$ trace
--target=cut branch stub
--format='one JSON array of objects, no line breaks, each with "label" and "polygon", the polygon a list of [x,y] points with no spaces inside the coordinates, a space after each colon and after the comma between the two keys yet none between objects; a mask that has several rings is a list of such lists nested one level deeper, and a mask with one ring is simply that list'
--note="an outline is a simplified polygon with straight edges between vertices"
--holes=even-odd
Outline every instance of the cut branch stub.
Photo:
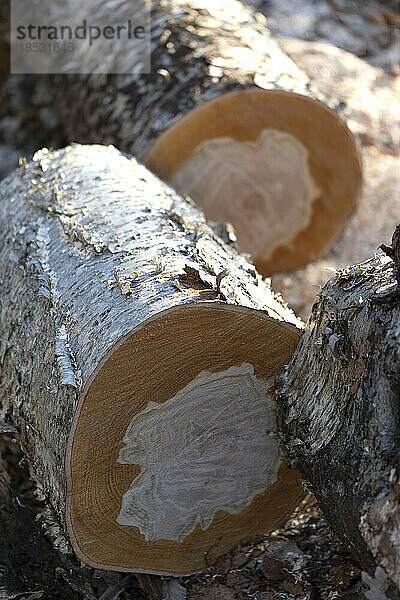
[{"label": "cut branch stub", "polygon": [[174,185],[180,192],[189,194],[202,208],[207,219],[230,222],[234,226],[238,240],[239,250],[250,253],[258,270],[264,275],[295,269],[313,260],[326,250],[341,231],[354,208],[359,197],[362,179],[361,160],[356,141],[351,133],[335,112],[317,100],[296,93],[253,88],[224,94],[193,110],[166,130],[155,142],[145,157],[145,164],[154,172]]},{"label": "cut branch stub", "polygon": [[288,515],[303,493],[297,472],[284,466],[276,436],[274,380],[289,360],[299,339],[299,322],[246,260],[225,244],[208,228],[200,211],[137,163],[110,147],[76,146],[51,154],[44,150],[35,160],[4,180],[0,187],[0,268],[4,282],[0,292],[0,418],[17,428],[35,476],[61,522],[65,519],[74,550],[83,561],[98,568],[166,574],[186,574],[203,569],[237,544],[259,538]]}]

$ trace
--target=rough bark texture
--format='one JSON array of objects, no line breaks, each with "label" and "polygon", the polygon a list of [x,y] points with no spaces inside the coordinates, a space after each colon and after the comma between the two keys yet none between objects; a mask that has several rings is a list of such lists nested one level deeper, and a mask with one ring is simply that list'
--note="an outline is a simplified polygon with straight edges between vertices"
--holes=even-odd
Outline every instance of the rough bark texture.
[{"label": "rough bark texture", "polygon": [[281,393],[282,405],[280,423],[289,457],[298,463],[310,489],[314,492],[325,517],[336,533],[353,551],[365,569],[372,571],[377,567],[383,568],[389,578],[387,584],[389,597],[397,598],[395,588],[400,589],[400,444],[400,306],[398,290],[399,266],[399,228],[394,237],[393,248],[386,249],[395,262],[385,255],[379,255],[369,261],[340,271],[319,293],[305,332],[285,373]]},{"label": "rough bark texture", "polygon": [[[53,153],[39,152],[33,162],[22,166],[0,184],[0,275],[0,419],[13,424],[19,431],[23,447],[46,496],[59,517],[63,517],[65,493],[64,458],[72,418],[80,391],[95,367],[116,341],[146,319],[171,306],[204,300],[231,303],[265,310],[272,317],[298,323],[293,313],[274,295],[249,263],[221,241],[205,223],[201,213],[189,200],[183,199],[134,160],[130,160],[113,148],[75,146]],[[202,285],[186,287],[179,278],[187,268],[197,269]],[[215,276],[227,269],[223,282]]]},{"label": "rough bark texture", "polygon": [[[153,2],[151,38],[152,72],[147,75],[101,75],[79,76],[75,75],[43,76],[10,76],[7,85],[9,97],[3,113],[9,115],[0,126],[5,142],[29,148],[46,143],[56,145],[73,141],[84,143],[110,143],[141,158],[156,138],[171,124],[199,104],[225,92],[254,85],[264,89],[285,89],[305,94],[329,103],[327,99],[282,51],[267,30],[265,18],[237,0],[157,0]],[[115,9],[128,1],[116,0]],[[94,12],[102,10],[97,1]],[[37,122],[32,124],[32,114]]]}]

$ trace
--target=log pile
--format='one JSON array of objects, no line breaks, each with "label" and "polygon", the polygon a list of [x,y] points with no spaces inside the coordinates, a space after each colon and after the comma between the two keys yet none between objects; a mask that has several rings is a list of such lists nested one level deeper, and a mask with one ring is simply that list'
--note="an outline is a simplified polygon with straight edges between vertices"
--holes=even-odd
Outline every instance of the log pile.
[{"label": "log pile", "polygon": [[[36,479],[63,536],[66,532],[78,557],[96,568],[175,575],[203,570],[238,543],[258,539],[285,518],[303,495],[297,465],[329,524],[369,573],[384,571],[387,596],[394,599],[400,587],[399,386],[399,231],[385,255],[338,272],[319,294],[305,332],[293,313],[235,248],[228,225],[210,229],[199,209],[136,161],[109,147],[76,145],[54,153],[44,150],[0,185],[0,334],[1,420],[18,433]],[[223,3],[161,0],[153,7],[153,62],[161,66],[149,76],[40,77],[26,87],[10,77],[9,87],[25,102],[33,88],[37,114],[52,114],[65,140],[111,143],[144,159],[147,167],[185,193],[190,193],[212,221],[234,223],[240,249],[250,253],[262,274],[292,269],[311,260],[327,248],[353,210],[361,187],[361,165],[357,144],[338,115],[339,106],[319,92],[271,39],[261,18],[235,0]],[[291,466],[285,464],[277,437],[278,430]],[[277,380],[287,364],[277,396]]]}]

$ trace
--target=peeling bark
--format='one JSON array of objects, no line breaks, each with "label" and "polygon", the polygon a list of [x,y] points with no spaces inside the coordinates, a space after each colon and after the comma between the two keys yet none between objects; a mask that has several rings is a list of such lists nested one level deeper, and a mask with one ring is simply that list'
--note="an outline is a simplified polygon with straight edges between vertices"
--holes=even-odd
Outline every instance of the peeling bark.
[{"label": "peeling bark", "polygon": [[289,457],[298,464],[309,488],[315,494],[324,516],[341,540],[350,547],[364,568],[371,572],[382,566],[393,585],[400,589],[400,486],[399,481],[400,437],[400,309],[398,288],[399,260],[399,242],[398,227],[391,248],[384,248],[389,256],[379,255],[367,262],[339,271],[319,293],[305,332],[285,373],[280,391],[281,406],[279,422]]}]

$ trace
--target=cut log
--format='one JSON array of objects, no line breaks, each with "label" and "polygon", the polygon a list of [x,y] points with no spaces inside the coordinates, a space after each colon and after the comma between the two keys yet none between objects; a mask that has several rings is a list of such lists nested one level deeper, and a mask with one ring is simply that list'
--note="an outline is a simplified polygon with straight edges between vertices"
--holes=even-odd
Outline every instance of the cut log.
[{"label": "cut log", "polygon": [[311,97],[282,91],[267,91],[255,88],[223,95],[195,109],[164,132],[146,155],[145,164],[161,177],[171,182],[178,191],[189,194],[203,209],[207,219],[232,222],[238,239],[238,246],[242,251],[250,253],[257,269],[264,275],[295,269],[309,262],[326,250],[348,219],[359,196],[361,181],[360,156],[353,136],[334,111]]},{"label": "cut log", "polygon": [[[152,74],[146,75],[112,76],[65,76],[37,78],[34,93],[28,87],[27,100],[35,103],[54,144],[54,122],[63,130],[65,140],[87,143],[111,143],[145,161],[150,169],[193,197],[204,209],[206,218],[231,221],[236,230],[240,249],[251,254],[259,271],[265,275],[296,268],[312,260],[325,251],[342,229],[354,207],[360,191],[361,177],[360,156],[352,135],[338,116],[336,103],[321,93],[305,74],[286,56],[267,30],[264,17],[238,0],[156,0],[152,10]],[[128,0],[115,0],[115,9],[122,7]],[[101,10],[97,0],[94,12]]]},{"label": "cut log", "polygon": [[65,520],[73,548],[83,561],[98,568],[167,574],[184,574],[201,570],[238,543],[259,538],[287,516],[303,494],[298,474],[284,465],[276,436],[274,381],[290,358],[298,340],[300,322],[248,263],[209,229],[198,209],[137,163],[110,147],[74,146],[52,154],[46,151],[1,182],[0,225],[0,331],[1,419],[16,427],[34,474],[59,521]]},{"label": "cut log", "polygon": [[400,328],[399,276],[400,272],[400,226],[394,237],[392,248],[387,250],[394,260],[384,255],[377,256],[369,261],[340,271],[319,293],[305,332],[290,363],[284,373],[284,381],[280,390],[279,419],[289,457],[298,463],[310,490],[314,492],[325,518],[342,541],[347,544],[366,570],[384,569],[392,585],[400,589],[400,444]]}]

